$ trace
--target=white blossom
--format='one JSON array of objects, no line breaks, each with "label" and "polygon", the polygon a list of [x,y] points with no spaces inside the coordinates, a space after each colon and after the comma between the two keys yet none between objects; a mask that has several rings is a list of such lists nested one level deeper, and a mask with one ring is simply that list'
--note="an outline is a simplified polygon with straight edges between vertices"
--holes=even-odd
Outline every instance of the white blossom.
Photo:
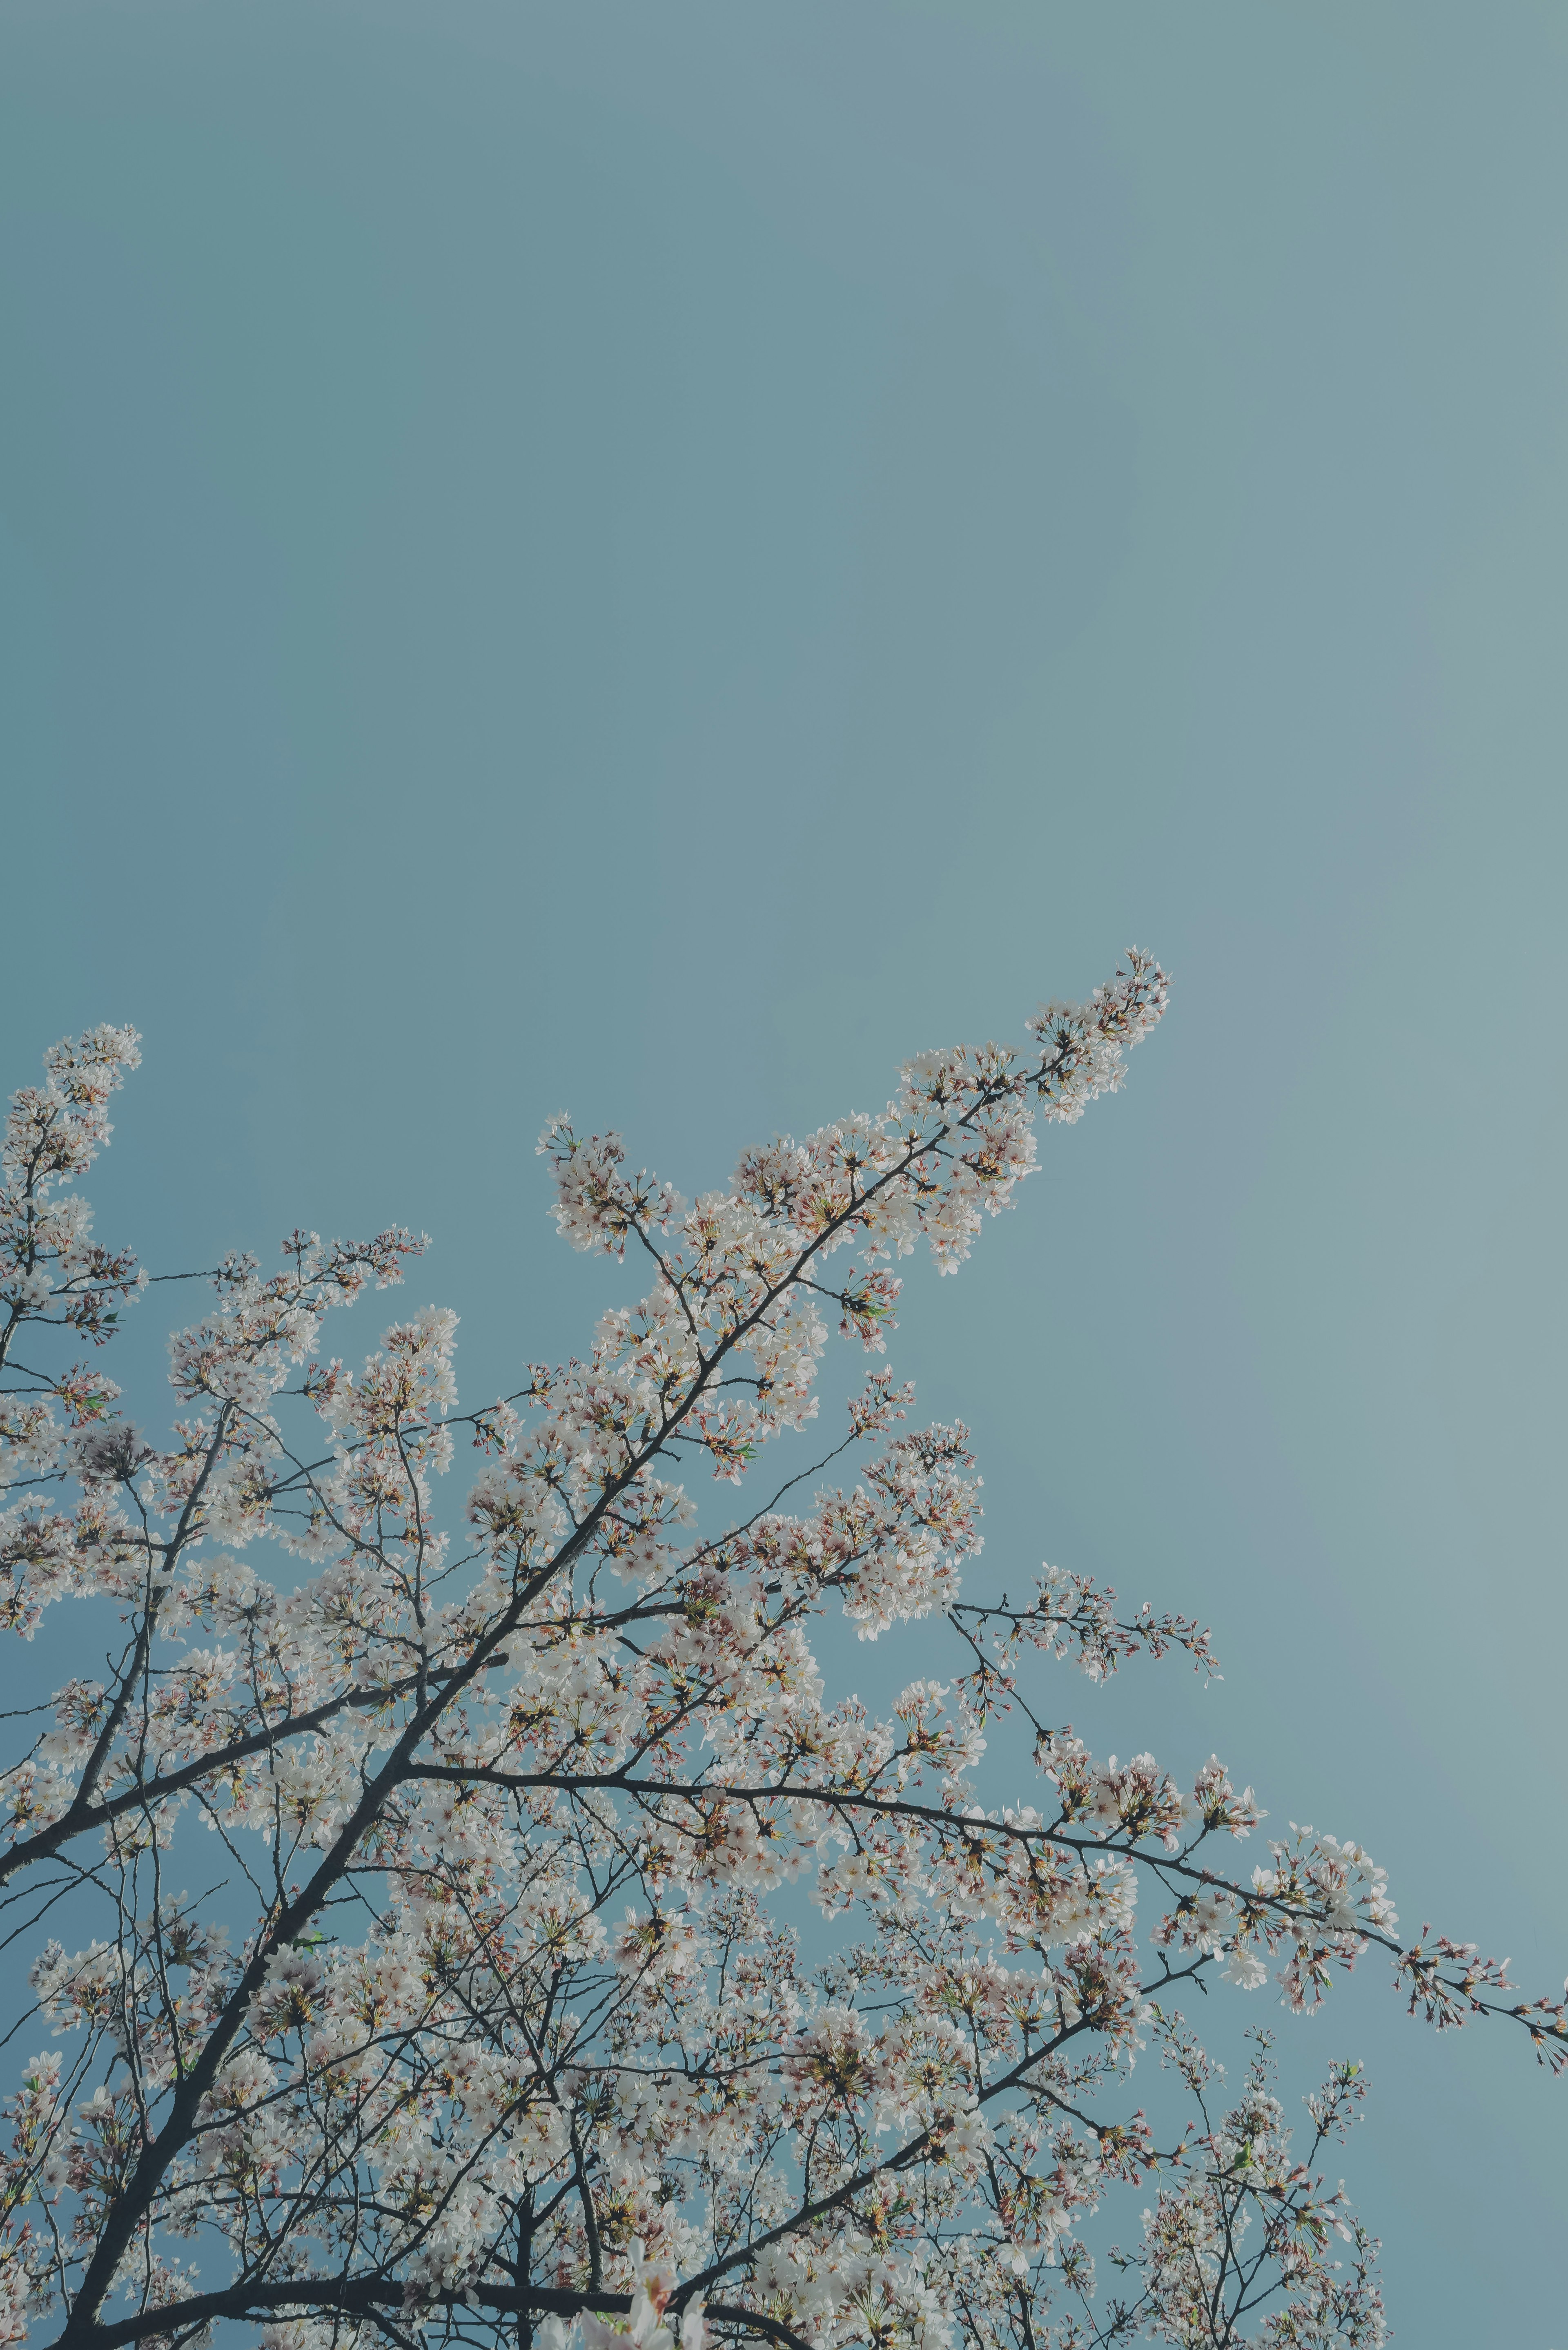
[{"label": "white blossom", "polygon": [[[291,1232],[275,1272],[240,1253],[211,1271],[211,1301],[170,1342],[172,1424],[122,1414],[113,1382],[46,1350],[107,1340],[143,1282],[130,1253],[100,1246],[76,1184],[109,1137],[106,1103],[139,1057],[133,1032],[104,1027],[53,1049],[5,1124],[0,1213],[0,1622],[23,1639],[65,1598],[86,1602],[90,1671],[20,1699],[0,1867],[45,1891],[51,1938],[32,1957],[29,2011],[52,2045],[22,2068],[0,2157],[0,2340],[128,2303],[134,2338],[160,2345],[243,2316],[271,2350],[360,2350],[436,2328],[563,2350],[704,2350],[709,2338],[883,2350],[1060,2350],[1094,2297],[1085,2227],[1120,2189],[1155,2182],[1141,2247],[1125,2256],[1144,2330],[1187,2345],[1235,2286],[1243,2241],[1265,2254],[1286,2342],[1382,2341],[1369,2241],[1311,2167],[1360,2099],[1359,2067],[1337,2067],[1313,2106],[1305,2165],[1262,2071],[1223,2116],[1205,2106],[1215,2074],[1173,2004],[1183,1985],[1219,1977],[1305,2007],[1374,1944],[1438,2022],[1504,2009],[1555,2059],[1568,2037],[1561,2007],[1513,2004],[1501,1968],[1448,1940],[1400,1950],[1385,1874],[1355,1843],[1294,1829],[1243,1879],[1228,1856],[1265,1814],[1214,1756],[1181,1783],[1152,1753],[1097,1755],[1039,1695],[1056,1665],[1100,1683],[1134,1657],[1175,1653],[1211,1671],[1208,1631],[1054,1565],[1016,1600],[965,1596],[981,1552],[981,1482],[962,1425],[918,1425],[912,1389],[874,1368],[836,1430],[759,1488],[766,1446],[815,1428],[835,1334],[881,1356],[897,1326],[899,1261],[922,1243],[949,1274],[1036,1167],[1037,1123],[1075,1121],[1165,1010],[1165,974],[1138,952],[1084,1004],[1045,1006],[1022,1055],[994,1044],[918,1055],[886,1107],[744,1152],[730,1183],[685,1197],[561,1115],[541,1138],[559,1232],[647,1283],[603,1309],[581,1359],[520,1367],[506,1396],[461,1410],[456,1315],[432,1304],[391,1323],[362,1359],[326,1351],[329,1315],[400,1278],[426,1243],[400,1228],[356,1243]],[[924,1618],[948,1660],[875,1712],[846,1688],[846,1659]],[[1200,2106],[1204,2127],[1179,2142],[1126,2101],[1127,2074],[1152,2044]],[[1031,1726],[1036,1771],[1018,1801],[993,1801],[998,1724]],[[826,1957],[808,1965],[789,1903],[815,1903]],[[441,1482],[470,1451],[480,1456],[449,1506]]]}]

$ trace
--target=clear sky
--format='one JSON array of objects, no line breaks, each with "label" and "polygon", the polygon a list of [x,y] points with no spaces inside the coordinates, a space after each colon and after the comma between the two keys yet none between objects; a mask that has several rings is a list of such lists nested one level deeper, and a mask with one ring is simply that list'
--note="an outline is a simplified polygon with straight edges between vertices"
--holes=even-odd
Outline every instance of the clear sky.
[{"label": "clear sky", "polygon": [[[67,1028],[130,1019],[148,1041],[95,1191],[104,1232],[170,1266],[281,1232],[410,1222],[438,1236],[423,1283],[461,1311],[466,1399],[584,1342],[617,1277],[552,1240],[532,1139],[550,1110],[612,1123],[686,1191],[722,1180],[742,1143],[885,1099],[897,1062],[921,1045],[1021,1031],[1040,996],[1086,990],[1134,938],[1175,972],[1174,1009],[1118,1099],[1045,1140],[1045,1170],[956,1283],[915,1277],[893,1367],[977,1431],[995,1581],[1049,1557],[1213,1621],[1227,1679],[1206,1693],[1168,1668],[1060,1700],[1100,1748],[1150,1744],[1185,1770],[1216,1746],[1275,1813],[1361,1838],[1390,1869],[1403,1918],[1483,1939],[1542,1991],[1566,1967],[1563,971],[1568,485],[1568,13],[1558,0],[5,0],[0,20],[0,559],[7,1089]],[[1386,2246],[1391,2314],[1407,2344],[1561,2350],[1568,2103],[1498,2031],[1438,2042],[1399,2015],[1379,1968],[1340,1993],[1306,2055],[1361,2054],[1376,2097],[1345,2172]]]}]

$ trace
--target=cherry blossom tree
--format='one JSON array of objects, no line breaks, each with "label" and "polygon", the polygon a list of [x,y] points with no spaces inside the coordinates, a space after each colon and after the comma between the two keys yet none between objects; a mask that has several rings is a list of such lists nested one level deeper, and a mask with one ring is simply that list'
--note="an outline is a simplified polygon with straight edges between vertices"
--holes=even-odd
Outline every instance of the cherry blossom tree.
[{"label": "cherry blossom tree", "polygon": [[[129,1253],[98,1243],[79,1191],[140,1040],[111,1026],[58,1045],[11,1106],[0,1195],[1,1607],[20,1640],[70,1598],[105,1669],[16,1709],[3,1884],[22,1995],[3,2166],[0,2333],[90,2350],[194,2344],[246,2320],[271,2350],[441,2341],[545,2350],[701,2350],[706,2338],[807,2350],[1078,2350],[1115,2341],[1376,2345],[1386,2338],[1372,2241],[1322,2166],[1359,2108],[1360,2067],[1336,2063],[1292,2135],[1264,2030],[1232,2090],[1184,2020],[1183,1996],[1211,1979],[1304,2010],[1367,1950],[1386,1952],[1410,2003],[1440,2027],[1485,2013],[1521,2024],[1554,2071],[1568,2052],[1563,2008],[1518,2000],[1501,1968],[1447,1939],[1401,1942],[1384,1874],[1357,1846],[1305,1830],[1239,1852],[1264,1814],[1217,1759],[1181,1786],[1147,1754],[1096,1761],[1047,1697],[1065,1672],[1102,1680],[1133,1657],[1212,1664],[1207,1631],[1053,1567],[994,1605],[963,1596],[961,1569],[979,1551],[977,1482],[964,1428],[915,1423],[911,1390],[874,1367],[813,1466],[756,1491],[764,1447],[817,1424],[816,1375],[833,1327],[877,1357],[894,1324],[898,1261],[923,1242],[950,1273],[1035,1165],[1035,1123],[1075,1121],[1164,1012],[1166,977],[1137,951],[1085,1004],[1045,1006],[1022,1055],[988,1045],[911,1060],[888,1108],[745,1153],[728,1185],[688,1202],[561,1116],[541,1140],[562,1235],[633,1266],[641,1297],[606,1313],[582,1361],[524,1367],[506,1398],[459,1412],[452,1315],[432,1305],[392,1325],[359,1370],[320,1350],[327,1314],[400,1280],[426,1243],[400,1229],[352,1243],[294,1232],[275,1272],[236,1254],[207,1275],[212,1303],[171,1341],[176,1417],[163,1440],[133,1422],[91,1360],[148,1282]],[[946,1679],[915,1678],[883,1719],[826,1684],[812,1642],[822,1618],[950,1654]],[[1008,1717],[1033,1743],[1033,1781],[1007,1804],[985,1800],[984,1732]],[[1132,2102],[1137,2054],[1177,2101],[1168,2130]],[[462,1508],[442,1519],[436,1494],[460,1448],[477,1456]],[[725,1510],[700,1524],[691,1488],[718,1480]],[[1090,2249],[1129,2188],[1123,2241]]]}]

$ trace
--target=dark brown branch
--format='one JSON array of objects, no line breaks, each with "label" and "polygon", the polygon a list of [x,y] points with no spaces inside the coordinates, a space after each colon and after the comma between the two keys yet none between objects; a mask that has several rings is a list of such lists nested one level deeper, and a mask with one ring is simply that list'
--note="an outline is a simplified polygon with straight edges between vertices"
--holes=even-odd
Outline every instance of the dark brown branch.
[{"label": "dark brown branch", "polygon": [[[350,2279],[316,2277],[244,2283],[145,2310],[127,2319],[92,2327],[88,2337],[95,2350],[116,2350],[147,2337],[189,2331],[223,2320],[236,2321],[290,2309],[305,2313],[327,2312],[373,2320],[379,2307],[403,2305],[404,2285],[396,2278]],[[510,2289],[480,2282],[464,2293],[441,2293],[433,2296],[433,2306],[454,2312],[475,2303],[504,2315],[535,2312],[570,2319],[586,2310],[603,2316],[628,2316],[632,2303],[629,2294],[528,2286]],[[753,2332],[795,2350],[810,2350],[801,2336],[778,2320],[737,2305],[708,2304],[708,2321]]]}]

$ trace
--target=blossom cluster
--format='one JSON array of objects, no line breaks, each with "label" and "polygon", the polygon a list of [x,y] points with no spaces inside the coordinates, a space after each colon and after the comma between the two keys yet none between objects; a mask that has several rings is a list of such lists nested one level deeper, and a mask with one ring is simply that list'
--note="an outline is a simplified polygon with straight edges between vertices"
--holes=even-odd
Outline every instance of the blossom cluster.
[{"label": "blossom cluster", "polygon": [[[819,1373],[833,1329],[879,1356],[895,1325],[898,1261],[923,1242],[946,1274],[1035,1167],[1035,1121],[1074,1122],[1164,1011],[1165,975],[1138,953],[1084,1005],[1048,1005],[1022,1056],[994,1045],[919,1055],[884,1109],[744,1153],[728,1187],[685,1199],[562,1116],[540,1143],[567,1241],[644,1268],[645,1294],[604,1314],[582,1360],[525,1367],[510,1394],[462,1411],[452,1313],[410,1310],[357,1366],[321,1348],[329,1312],[402,1280],[427,1243],[400,1228],[355,1243],[292,1232],[275,1273],[239,1254],[210,1273],[212,1302],[170,1345],[175,1417],[161,1440],[121,1414],[110,1382],[39,1360],[29,1324],[105,1340],[140,1278],[130,1256],[97,1248],[74,1183],[109,1136],[103,1105],[137,1056],[131,1032],[104,1028],[54,1051],[6,1128],[0,1448],[0,1621],[23,1640],[67,1596],[121,1622],[110,1664],[36,1704],[4,1777],[5,1895],[49,1914],[29,1981],[36,2036],[0,2155],[0,2341],[63,2312],[69,2345],[192,2340],[220,2320],[254,2321],[271,2350],[443,2332],[480,2345],[521,2324],[547,2350],[703,2350],[710,2337],[822,2350],[1065,2350],[1100,2335],[1088,2229],[1115,2190],[1155,2185],[1135,2272],[1138,2325],[1184,2344],[1225,2339],[1268,2293],[1276,2340],[1380,2342],[1370,2241],[1311,2166],[1361,2092],[1335,2074],[1304,2168],[1259,2073],[1228,2115],[1163,2140],[1127,2084],[1152,2043],[1202,2106],[1211,2074],[1174,2019],[1180,1987],[1218,1976],[1303,2009],[1376,1944],[1438,2024],[1501,2009],[1555,2063],[1568,2045],[1562,2009],[1508,2006],[1506,1977],[1465,1944],[1398,1945],[1385,1876],[1355,1844],[1296,1829],[1249,1873],[1229,1857],[1265,1815],[1215,1757],[1181,1777],[1147,1753],[1101,1756],[1045,1711],[1045,1675],[1065,1663],[1097,1682],[1137,1656],[1214,1663],[1206,1630],[1050,1566],[1021,1603],[963,1595],[981,1546],[981,1483],[964,1427],[915,1422],[913,1391],[874,1366],[815,1465],[738,1504],[765,1446],[817,1420]],[[954,1660],[875,1713],[825,1670],[820,1627],[845,1654],[925,1618]],[[1011,1714],[1033,1731],[1031,1800],[992,1801],[987,1737]],[[691,1472],[742,1513],[705,1528]],[[441,1508],[441,1480],[466,1456],[473,1470],[458,1506]]]}]

